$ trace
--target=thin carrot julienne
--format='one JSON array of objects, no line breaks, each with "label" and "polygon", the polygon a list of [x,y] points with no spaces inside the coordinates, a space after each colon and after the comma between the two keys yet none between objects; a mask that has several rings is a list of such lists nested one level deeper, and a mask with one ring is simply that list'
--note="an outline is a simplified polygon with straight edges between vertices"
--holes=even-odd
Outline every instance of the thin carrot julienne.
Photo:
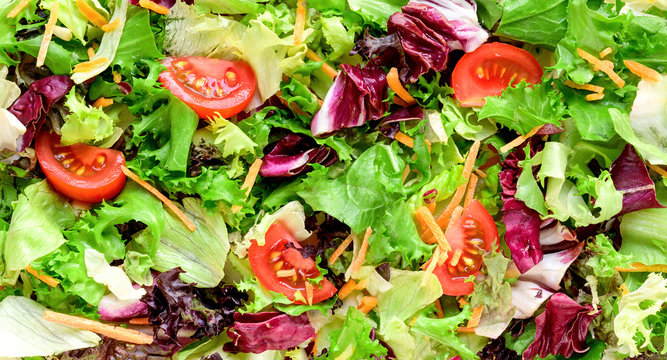
[{"label": "thin carrot julienne", "polygon": [[74,72],[85,72],[93,70],[96,67],[103,64],[108,61],[108,58],[107,58],[103,56],[102,57],[96,58],[89,61],[77,64],[74,67]]},{"label": "thin carrot julienne", "polygon": [[122,166],[121,168],[124,174],[131,179],[136,182],[147,190],[160,200],[180,219],[191,232],[194,232],[196,229],[195,225],[191,222],[183,212],[170,200],[159,191],[145,181],[142,180],[135,174],[126,167]]},{"label": "thin carrot julienne", "polygon": [[110,325],[84,318],[55,312],[46,309],[42,317],[43,320],[83,330],[91,331],[113,339],[135,344],[149,344],[153,343],[153,336],[134,330],[124,328]]},{"label": "thin carrot julienne", "polygon": [[8,18],[13,18],[17,16],[30,2],[32,0],[22,0],[8,12],[7,17]]},{"label": "thin carrot julienne", "polygon": [[44,64],[48,50],[57,22],[59,14],[59,3],[55,2],[52,6],[50,15],[46,25],[41,44],[39,50],[36,62],[36,67],[40,67]]},{"label": "thin carrot julienne", "polygon": [[52,287],[56,287],[60,284],[59,281],[50,276],[40,273],[33,269],[32,269],[30,265],[26,266],[26,271],[37,278],[41,281]]},{"label": "thin carrot julienne", "polygon": [[[242,183],[241,190],[245,189],[246,195],[246,199],[250,194],[260,170],[261,166],[263,162],[261,158],[257,158],[250,167],[247,174],[243,184]],[[238,205],[233,205],[231,209],[233,213],[236,213],[242,209],[242,206]]]},{"label": "thin carrot julienne", "polygon": [[166,7],[153,2],[149,0],[140,0],[139,2],[139,6],[155,12],[156,13],[163,15],[167,15],[170,11],[170,9]]},{"label": "thin carrot julienne", "polygon": [[294,44],[298,45],[302,43],[304,39],[303,38],[306,23],[307,11],[305,5],[305,0],[297,0],[297,5],[295,21],[294,30],[293,32]]},{"label": "thin carrot julienne", "polygon": [[539,125],[529,131],[525,136],[521,135],[520,135],[516,138],[510,142],[501,147],[500,150],[501,153],[505,153],[511,150],[520,145],[534,135],[541,129],[542,125]]},{"label": "thin carrot julienne", "polygon": [[598,54],[601,59],[612,53],[613,49],[611,47],[607,47]]},{"label": "thin carrot julienne", "polygon": [[658,166],[648,163],[647,165],[650,169],[654,171],[660,175],[666,178],[667,178],[667,171]]},{"label": "thin carrot julienne", "polygon": [[475,308],[474,308],[471,315],[470,319],[468,320],[467,327],[470,328],[474,328],[478,326],[483,312],[483,306],[479,306]]},{"label": "thin carrot julienne", "polygon": [[92,7],[84,0],[77,0],[76,3],[78,9],[81,13],[87,19],[97,27],[101,27],[104,25],[108,24],[108,20],[105,17]]},{"label": "thin carrot julienne", "polygon": [[351,279],[347,282],[339,289],[338,294],[338,298],[342,300],[343,299],[349,295],[355,290],[356,290],[357,285],[355,281],[356,280]]},{"label": "thin carrot julienne", "polygon": [[134,325],[149,325],[149,318],[145,317],[140,317],[142,318],[135,318],[128,320],[129,324]]},{"label": "thin carrot julienne", "polygon": [[600,100],[604,98],[604,93],[600,92],[600,93],[589,94],[585,96],[585,100],[588,101],[595,101]]},{"label": "thin carrot julienne", "polygon": [[358,308],[361,311],[365,314],[368,314],[378,303],[378,299],[374,297],[370,296],[364,296],[361,301],[361,303]]},{"label": "thin carrot julienne", "polygon": [[386,76],[387,83],[390,88],[395,92],[397,96],[407,103],[408,105],[415,104],[416,101],[403,86],[400,81],[398,70],[394,67],[392,67],[389,72]]},{"label": "thin carrot julienne", "polygon": [[350,235],[343,240],[343,241],[336,249],[332,254],[329,259],[329,265],[331,265],[335,263],[337,259],[341,256],[349,245],[353,240],[354,235],[350,234]]},{"label": "thin carrot julienne", "polygon": [[471,203],[474,198],[474,195],[478,181],[478,179],[477,175],[473,174],[471,174],[470,180],[468,185],[468,189],[465,196],[464,203],[464,207],[466,207]]},{"label": "thin carrot julienne", "polygon": [[658,264],[654,265],[646,265],[642,263],[636,263],[632,263],[630,268],[626,268],[616,267],[616,270],[620,272],[660,272],[667,273],[667,265]]},{"label": "thin carrot julienne", "polygon": [[100,27],[104,32],[108,32],[112,31],[117,28],[120,23],[120,19],[119,17],[110,23],[103,25]]},{"label": "thin carrot julienne", "polygon": [[103,108],[109,106],[113,104],[113,100],[108,98],[100,97],[93,103],[93,107],[99,108]]},{"label": "thin carrot julienne", "polygon": [[442,251],[446,252],[451,250],[451,247],[447,240],[443,231],[438,225],[435,220],[432,213],[426,207],[422,206],[423,207],[418,208],[415,215],[423,221],[427,226],[427,228],[434,237]]},{"label": "thin carrot julienne", "polygon": [[312,50],[308,49],[306,52],[305,56],[309,59],[316,62],[323,62],[321,68],[322,71],[327,75],[333,79],[338,75],[338,71],[337,71],[323,60],[323,59]]},{"label": "thin carrot julienne", "polygon": [[644,79],[650,80],[658,83],[661,79],[661,75],[657,71],[650,68],[637,62],[629,60],[624,60],[625,66],[634,74]]},{"label": "thin carrot julienne", "polygon": [[394,139],[397,141],[410,148],[414,148],[414,139],[405,134],[400,131],[399,131],[394,135]]},{"label": "thin carrot julienne", "polygon": [[360,269],[362,264],[365,259],[367,250],[369,245],[368,240],[372,234],[372,230],[369,226],[366,230],[364,237],[357,256],[353,261],[350,266],[350,275],[356,275]]},{"label": "thin carrot julienne", "polygon": [[566,86],[577,89],[590,91],[595,93],[599,93],[604,91],[604,87],[599,86],[591,84],[578,84],[570,80],[566,80],[564,83]]}]

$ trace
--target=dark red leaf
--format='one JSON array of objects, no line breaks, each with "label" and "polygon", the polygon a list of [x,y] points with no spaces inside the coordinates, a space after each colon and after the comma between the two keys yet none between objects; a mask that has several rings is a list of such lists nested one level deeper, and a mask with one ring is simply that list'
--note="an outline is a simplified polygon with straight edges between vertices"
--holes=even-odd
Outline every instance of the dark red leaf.
[{"label": "dark red leaf", "polygon": [[290,133],[278,142],[270,152],[264,156],[262,164],[260,168],[260,175],[264,177],[288,177],[297,175],[312,170],[312,164],[316,163],[325,166],[330,166],[338,160],[337,152],[327,146],[321,146],[316,144],[312,139],[298,134]]},{"label": "dark red leaf", "polygon": [[285,350],[296,346],[316,336],[315,330],[311,325],[307,315],[305,313],[298,316],[292,316],[278,312],[266,312],[254,314],[248,313],[243,314],[239,313],[234,314],[234,324],[228,328],[227,334],[232,341],[224,345],[223,350],[229,352],[261,353],[268,350]]},{"label": "dark red leaf", "polygon": [[615,159],[610,168],[611,177],[616,189],[623,193],[623,206],[622,211],[616,216],[619,216],[630,212],[648,208],[661,208],[665,207],[656,200],[655,185],[651,179],[645,164],[635,150],[633,146],[628,144],[619,156]]}]

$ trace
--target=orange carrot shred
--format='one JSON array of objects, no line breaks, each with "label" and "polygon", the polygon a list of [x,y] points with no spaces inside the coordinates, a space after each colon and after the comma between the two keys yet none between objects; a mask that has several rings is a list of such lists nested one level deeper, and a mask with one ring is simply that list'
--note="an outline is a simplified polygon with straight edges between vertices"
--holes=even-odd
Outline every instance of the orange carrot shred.
[{"label": "orange carrot shred", "polygon": [[113,100],[108,98],[100,97],[93,103],[93,107],[102,108],[109,106],[113,104]]},{"label": "orange carrot shred", "polygon": [[457,249],[452,257],[450,261],[450,265],[452,266],[456,266],[459,263],[461,255],[462,255],[462,251],[461,249]]},{"label": "orange carrot shred", "polygon": [[474,173],[477,174],[480,178],[485,179],[487,178],[486,172],[485,174],[482,170],[476,169],[475,168]]},{"label": "orange carrot shred", "polygon": [[138,318],[134,318],[129,320],[129,324],[136,325],[149,325],[149,318],[147,317],[142,317]]},{"label": "orange carrot shred", "polygon": [[435,220],[432,213],[426,207],[422,206],[423,207],[418,208],[415,214],[422,221],[426,224],[428,229],[435,238],[441,250],[446,252],[451,250],[451,246],[446,239],[443,231],[438,225]]},{"label": "orange carrot shred", "polygon": [[585,100],[588,101],[593,101],[600,100],[605,97],[603,92],[599,93],[589,94],[585,96]]},{"label": "orange carrot shred", "polygon": [[114,70],[112,73],[113,75],[113,79],[114,83],[120,83],[122,80],[122,75],[118,73],[118,72]]},{"label": "orange carrot shred", "polygon": [[620,272],[667,272],[667,265],[660,264],[652,265],[646,265],[642,263],[634,262],[636,263],[632,263],[630,268],[626,268],[616,267],[616,270]]},{"label": "orange carrot shred", "polygon": [[649,168],[657,173],[662,176],[666,178],[667,178],[667,171],[658,166],[649,163],[647,164]]},{"label": "orange carrot shred", "polygon": [[100,27],[107,24],[108,20],[105,17],[92,7],[84,0],[77,0],[76,3],[78,10],[92,23],[96,26]]},{"label": "orange carrot shred", "polygon": [[[250,167],[243,184],[242,183],[241,190],[246,189],[246,199],[250,194],[255,182],[261,166],[263,162],[261,158],[257,158]],[[232,213],[236,213],[242,209],[242,206],[238,205],[232,205]]]},{"label": "orange carrot shred", "polygon": [[112,31],[116,28],[117,28],[120,23],[120,18],[116,18],[115,20],[110,23],[103,25],[100,27],[104,32],[108,32]]},{"label": "orange carrot shred", "polygon": [[307,12],[305,5],[305,0],[297,0],[297,5],[295,22],[293,35],[294,39],[294,44],[297,45],[301,44],[304,41],[303,36],[305,29],[306,22]]},{"label": "orange carrot shred", "polygon": [[524,136],[520,135],[516,138],[510,142],[501,147],[500,150],[501,153],[505,153],[511,150],[520,145],[539,131],[542,126],[540,125],[539,125],[529,131],[529,133]]},{"label": "orange carrot shred", "polygon": [[463,210],[463,207],[459,205],[452,212],[451,216],[447,225],[444,231],[445,231],[455,224],[462,214]]},{"label": "orange carrot shred", "polygon": [[469,151],[468,155],[464,164],[464,168],[462,172],[462,175],[465,181],[468,181],[472,172],[474,165],[476,159],[481,145],[480,141],[475,141],[471,147]]},{"label": "orange carrot shred", "polygon": [[330,265],[334,264],[337,260],[345,251],[349,245],[353,240],[353,235],[351,234],[343,240],[343,241],[336,249],[332,254],[329,259],[329,265]]},{"label": "orange carrot shred", "polygon": [[458,187],[452,198],[447,206],[439,216],[436,220],[437,224],[442,228],[444,228],[448,226],[450,218],[452,214],[455,209],[460,203],[464,196],[466,188],[466,182]]},{"label": "orange carrot shred", "polygon": [[441,256],[442,252],[440,247],[438,246],[437,246],[431,258],[424,264],[425,268],[425,272],[421,282],[421,286],[425,286],[430,274],[432,274],[438,264],[438,261]]},{"label": "orange carrot shred", "polygon": [[[321,68],[325,73],[325,74],[332,78],[332,79],[336,77],[338,73],[335,69],[325,62],[324,61]],[[311,60],[317,62],[322,62],[323,60],[320,56],[310,49],[308,49],[306,53],[306,57]]]},{"label": "orange carrot shred", "polygon": [[483,310],[483,306],[479,306],[475,308],[474,308],[471,315],[470,319],[468,320],[467,327],[470,328],[474,328],[478,326]]},{"label": "orange carrot shred", "polygon": [[444,318],[444,311],[442,307],[442,305],[439,299],[434,302],[436,310],[436,314],[438,317],[439,318]]},{"label": "orange carrot shred", "polygon": [[342,300],[343,299],[349,295],[355,290],[357,285],[355,281],[356,280],[351,279],[347,282],[339,289],[338,294],[338,298]]},{"label": "orange carrot shred", "polygon": [[620,291],[621,289],[622,295],[627,295],[629,292],[629,290],[626,284],[624,283],[619,287]]},{"label": "orange carrot shred", "polygon": [[601,58],[601,59],[612,53],[613,49],[611,47],[607,47],[598,54],[599,58]]},{"label": "orange carrot shred", "polygon": [[313,304],[313,285],[308,281],[305,282],[306,298],[308,306]]},{"label": "orange carrot shred", "polygon": [[355,288],[357,290],[361,290],[365,289],[368,285],[368,281],[367,279],[363,279],[358,283],[357,284]]},{"label": "orange carrot shred", "polygon": [[48,275],[40,273],[33,269],[32,269],[30,265],[26,266],[26,271],[37,278],[41,281],[52,287],[56,287],[59,285],[59,281]]},{"label": "orange carrot shred", "polygon": [[604,91],[604,87],[599,86],[590,84],[578,84],[570,80],[566,80],[564,83],[566,86],[577,89],[590,91],[596,93],[602,92]]},{"label": "orange carrot shred", "polygon": [[435,213],[434,212],[436,208],[436,202],[434,201],[432,202],[431,203],[427,205],[427,207],[431,213]]},{"label": "orange carrot shred", "polygon": [[360,269],[362,264],[365,259],[367,250],[369,245],[368,240],[372,234],[372,230],[369,226],[366,230],[362,243],[359,250],[358,256],[354,260],[350,266],[351,271],[351,275],[356,275]]},{"label": "orange carrot shred", "polygon": [[414,139],[405,134],[400,131],[399,131],[394,135],[394,139],[404,145],[410,148],[414,148]]},{"label": "orange carrot shred", "polygon": [[417,103],[416,101],[403,86],[400,81],[398,70],[394,67],[392,67],[386,77],[388,85],[396,94],[399,97],[409,105]]},{"label": "orange carrot shred", "polygon": [[49,322],[52,322],[79,329],[91,331],[113,339],[135,344],[149,344],[153,343],[153,336],[135,330],[109,325],[96,321],[80,317],[54,312],[50,310],[45,310],[42,319]]},{"label": "orange carrot shred", "polygon": [[639,63],[634,61],[628,60],[623,60],[625,66],[634,74],[642,78],[643,79],[647,79],[658,83],[661,79],[661,75],[657,71]]},{"label": "orange carrot shred", "polygon": [[139,6],[155,12],[156,13],[163,15],[167,15],[170,11],[170,9],[166,7],[153,2],[149,0],[140,0],[139,2]]},{"label": "orange carrot shred", "polygon": [[478,182],[478,178],[476,174],[472,174],[470,178],[469,184],[466,193],[464,203],[464,207],[466,207],[471,203],[474,198],[474,193]]},{"label": "orange carrot shred", "polygon": [[95,54],[95,50],[91,47],[90,46],[87,50],[87,55],[90,61],[91,60],[94,58]]},{"label": "orange carrot shred", "polygon": [[370,296],[364,296],[361,301],[361,303],[358,308],[361,311],[365,314],[368,314],[378,303],[378,302],[377,298]]},{"label": "orange carrot shred", "polygon": [[41,44],[39,50],[35,66],[40,67],[44,64],[48,50],[58,18],[59,14],[59,3],[55,1],[52,5],[50,15],[46,25]]},{"label": "orange carrot shred", "polygon": [[466,327],[459,327],[458,330],[459,333],[474,333],[475,331],[475,329],[474,328]]},{"label": "orange carrot shred", "polygon": [[77,64],[74,67],[74,72],[85,72],[89,71],[102,64],[108,61],[107,57],[103,57],[96,58],[89,61]]},{"label": "orange carrot shred", "polygon": [[13,18],[17,16],[30,2],[30,0],[22,0],[8,12],[7,17],[8,18]]},{"label": "orange carrot shred", "polygon": [[595,71],[601,70],[608,75],[611,80],[620,88],[621,88],[625,85],[625,81],[620,78],[613,70],[613,63],[607,60],[601,60],[580,48],[577,48],[577,54],[582,58],[593,65]]},{"label": "orange carrot shred", "polygon": [[289,103],[283,96],[281,91],[277,91],[276,95],[280,102],[285,106],[289,108],[296,114],[302,116],[307,116],[307,113],[302,110],[295,102]]},{"label": "orange carrot shred", "polygon": [[196,229],[195,225],[191,222],[183,212],[170,200],[159,191],[155,188],[145,181],[141,180],[139,177],[126,167],[122,166],[121,168],[124,174],[131,179],[136,182],[147,190],[160,200],[182,221],[191,232],[194,232]]}]

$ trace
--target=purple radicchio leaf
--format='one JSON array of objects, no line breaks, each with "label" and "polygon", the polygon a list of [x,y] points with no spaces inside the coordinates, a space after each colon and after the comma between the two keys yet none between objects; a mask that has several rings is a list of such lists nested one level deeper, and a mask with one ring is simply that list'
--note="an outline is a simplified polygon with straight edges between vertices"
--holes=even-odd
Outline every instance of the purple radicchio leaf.
[{"label": "purple radicchio leaf", "polygon": [[8,110],[27,128],[21,140],[18,150],[20,152],[30,145],[36,133],[40,130],[44,123],[46,118],[46,114],[50,111],[51,107],[69,92],[74,85],[69,76],[63,75],[52,75],[36,81],[32,83],[27,91],[12,104]]},{"label": "purple radicchio leaf", "polygon": [[523,319],[531,317],[541,304],[560,288],[560,283],[570,265],[575,261],[582,251],[584,243],[579,243],[574,232],[563,225],[559,222],[552,219],[542,221],[539,238],[539,242],[544,252],[542,260],[537,264],[519,276],[517,281],[512,284],[512,303],[517,310],[514,318]]},{"label": "purple radicchio leaf", "polygon": [[[170,9],[171,8],[175,5],[176,1],[177,0],[149,0],[152,2],[156,4]],[[194,0],[180,0],[189,5],[192,5],[194,2]],[[130,0],[130,3],[134,5],[139,5],[140,0]]]},{"label": "purple radicchio leaf", "polygon": [[448,36],[448,46],[452,49],[459,49],[467,52],[471,52],[487,41],[489,34],[480,26],[477,16],[476,4],[474,0],[412,0],[403,8],[403,12],[407,13],[419,11],[411,9],[420,9],[419,5],[427,6],[436,10],[440,16],[433,14],[430,11],[419,17],[429,26],[437,26],[441,33],[446,33]]},{"label": "purple radicchio leaf", "polygon": [[[148,305],[149,324],[155,327],[154,331],[156,342],[165,343],[165,345],[182,345],[183,341],[179,337],[179,330],[190,330],[195,332],[190,339],[197,339],[207,336],[214,336],[219,334],[233,322],[233,315],[236,309],[248,298],[246,294],[239,291],[233,286],[226,286],[213,289],[195,289],[195,284],[183,282],[179,277],[184,271],[180,268],[175,268],[157,275],[152,289],[140,300]],[[159,336],[160,329],[166,334],[166,340]]]},{"label": "purple radicchio leaf", "polygon": [[[502,189],[501,198],[504,203],[502,210],[502,221],[506,227],[505,240],[511,252],[513,260],[520,272],[524,273],[541,261],[543,254],[540,242],[540,230],[541,220],[538,212],[526,206],[524,202],[515,198],[518,178],[521,172],[518,162],[526,158],[522,149],[515,149],[501,164],[502,169],[499,174],[499,181]],[[531,152],[538,151],[531,148]]]},{"label": "purple radicchio leaf", "polygon": [[[139,317],[144,317],[148,315],[148,307],[145,303],[138,300],[130,301],[122,301],[112,294],[108,294],[103,297],[102,298],[98,305],[98,314],[100,315],[100,319],[104,321],[114,321],[118,322],[125,321],[132,318]],[[140,286],[135,284],[135,289]]]},{"label": "purple radicchio leaf", "polygon": [[298,316],[292,316],[278,312],[265,312],[263,313],[235,313],[234,318],[235,322],[227,330],[227,334],[232,341],[223,346],[224,351],[231,352],[261,353],[268,350],[285,350],[296,346],[316,336],[315,330],[311,325],[307,315],[305,313]]},{"label": "purple radicchio leaf", "polygon": [[560,133],[564,131],[564,129],[553,124],[547,123],[542,126],[536,133],[536,135],[540,136],[547,135],[552,135]]},{"label": "purple radicchio leaf", "polygon": [[409,106],[401,108],[401,109],[391,114],[381,121],[378,127],[381,133],[389,138],[393,139],[395,135],[400,129],[400,122],[412,120],[418,120],[423,118],[423,110],[418,104],[414,104]]},{"label": "purple radicchio leaf", "polygon": [[264,156],[260,171],[261,177],[289,177],[308,172],[312,170],[312,164],[320,164],[324,166],[329,166],[335,163],[338,159],[337,153],[328,146],[318,145],[309,138],[298,134],[290,133],[276,143],[272,150]]},{"label": "purple radicchio leaf", "polygon": [[619,191],[623,193],[623,205],[622,210],[617,216],[642,209],[651,208],[664,208],[656,199],[655,185],[650,177],[645,164],[635,150],[633,146],[628,144],[619,156],[615,159],[610,168],[611,177],[615,187]]},{"label": "purple radicchio leaf", "polygon": [[388,106],[385,101],[387,90],[387,85],[385,72],[381,68],[369,65],[362,67],[344,64],[340,66],[343,71],[339,74],[326,95],[320,110],[315,115],[311,124],[311,130],[314,136],[325,136],[341,129],[361,126],[371,119],[376,120],[382,117],[386,113]]},{"label": "purple radicchio leaf", "polygon": [[523,359],[532,360],[538,355],[543,359],[550,354],[556,355],[560,354],[567,358],[571,357],[574,352],[583,353],[587,351],[586,340],[589,325],[601,312],[589,304],[582,306],[562,293],[557,293],[550,298],[543,313],[537,316],[535,320],[537,327],[535,339],[528,347],[523,355]]}]

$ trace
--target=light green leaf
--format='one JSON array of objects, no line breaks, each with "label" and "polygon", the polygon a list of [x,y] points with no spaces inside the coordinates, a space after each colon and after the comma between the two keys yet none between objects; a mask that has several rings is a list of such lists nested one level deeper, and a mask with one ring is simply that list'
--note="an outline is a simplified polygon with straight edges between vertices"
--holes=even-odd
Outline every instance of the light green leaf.
[{"label": "light green leaf", "polygon": [[550,49],[554,49],[556,45],[565,35],[567,26],[566,17],[567,0],[540,1],[522,0],[505,0],[503,4],[502,15],[501,21],[496,31],[496,35],[533,44],[537,44],[544,45]]}]

